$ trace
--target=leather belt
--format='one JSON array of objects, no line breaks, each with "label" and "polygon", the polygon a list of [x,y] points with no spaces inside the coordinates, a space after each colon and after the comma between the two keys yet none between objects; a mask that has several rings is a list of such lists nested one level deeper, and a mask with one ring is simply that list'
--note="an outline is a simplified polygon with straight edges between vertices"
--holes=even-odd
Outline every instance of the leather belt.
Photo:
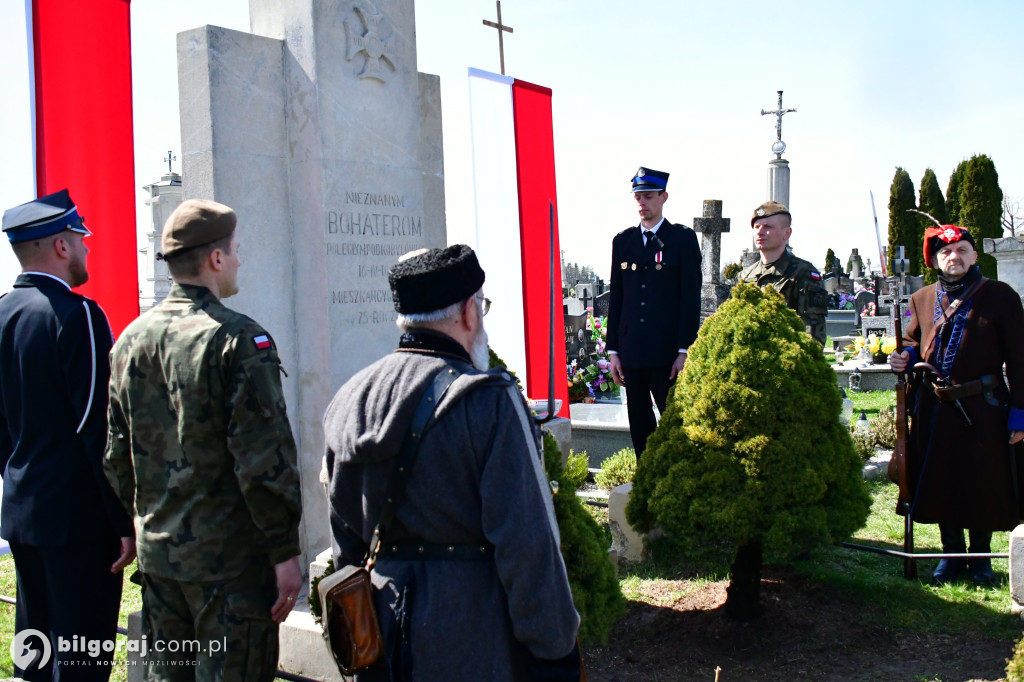
[{"label": "leather belt", "polygon": [[412,540],[392,542],[383,542],[377,558],[404,561],[431,560],[473,561],[491,559],[494,555],[494,546],[488,543],[450,544],[419,542]]},{"label": "leather belt", "polygon": [[964,398],[991,391],[1002,384],[1002,376],[991,375],[984,375],[977,379],[948,386],[941,386],[933,383],[931,387],[939,403],[948,403],[955,402]]}]

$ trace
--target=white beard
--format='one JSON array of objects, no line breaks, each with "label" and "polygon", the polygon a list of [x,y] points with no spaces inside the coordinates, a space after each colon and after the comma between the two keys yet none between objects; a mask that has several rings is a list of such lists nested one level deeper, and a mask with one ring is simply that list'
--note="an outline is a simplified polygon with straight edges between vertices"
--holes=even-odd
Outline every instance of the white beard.
[{"label": "white beard", "polygon": [[480,330],[473,341],[470,351],[470,355],[473,366],[480,371],[487,371],[489,367],[488,335],[481,325]]}]

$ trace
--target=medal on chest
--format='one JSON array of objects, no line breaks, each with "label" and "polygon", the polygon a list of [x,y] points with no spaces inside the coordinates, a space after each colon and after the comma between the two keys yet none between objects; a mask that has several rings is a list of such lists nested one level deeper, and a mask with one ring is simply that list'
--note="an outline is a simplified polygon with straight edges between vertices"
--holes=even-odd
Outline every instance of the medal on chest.
[{"label": "medal on chest", "polygon": [[656,265],[655,266],[656,270],[661,270],[663,267],[662,263],[663,259],[663,251],[659,250],[655,256],[655,261]]}]

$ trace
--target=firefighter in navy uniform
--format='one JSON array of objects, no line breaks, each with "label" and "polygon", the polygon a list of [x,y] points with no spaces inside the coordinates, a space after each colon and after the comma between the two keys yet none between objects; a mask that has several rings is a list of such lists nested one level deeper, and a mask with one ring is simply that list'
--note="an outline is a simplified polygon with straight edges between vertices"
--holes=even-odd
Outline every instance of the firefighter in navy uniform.
[{"label": "firefighter in navy uniform", "polygon": [[[5,211],[2,225],[22,268],[12,290],[0,300],[0,465],[4,482],[0,532],[11,545],[17,576],[16,631],[37,630],[50,640],[52,656],[44,666],[40,657],[15,672],[25,680],[108,680],[112,653],[105,650],[93,658],[82,652],[60,651],[58,639],[115,640],[123,570],[136,557],[132,521],[114,495],[101,470],[107,427],[108,353],[114,340],[105,314],[95,302],[70,290],[88,281],[86,236],[91,235],[66,189]],[[25,644],[39,646],[32,636]]]},{"label": "firefighter in navy uniform", "polygon": [[688,347],[695,341],[700,324],[701,255],[695,233],[688,227],[671,223],[663,218],[663,207],[668,198],[667,185],[669,174],[641,167],[632,179],[632,189],[641,219],[640,225],[623,230],[613,238],[607,340],[613,381],[627,388],[627,409],[631,438],[638,458],[642,453],[648,437],[657,426],[651,400],[664,412],[669,388],[684,367]]}]

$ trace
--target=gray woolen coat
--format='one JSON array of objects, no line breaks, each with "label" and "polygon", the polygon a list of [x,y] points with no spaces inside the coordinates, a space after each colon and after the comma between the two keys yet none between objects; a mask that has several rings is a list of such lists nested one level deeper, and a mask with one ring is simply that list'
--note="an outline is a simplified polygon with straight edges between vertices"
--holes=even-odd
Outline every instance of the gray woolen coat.
[{"label": "gray woolen coat", "polygon": [[[534,656],[553,660],[568,655],[574,646],[579,623],[561,554],[550,491],[541,461],[538,432],[512,379],[501,370],[487,373],[470,370],[455,381],[437,407],[434,422],[425,431],[404,496],[397,509],[387,541],[414,539],[438,544],[491,542],[495,548],[493,561],[378,561],[373,573],[378,615],[387,648],[387,661],[357,676],[357,680],[527,680],[523,646]],[[358,373],[337,392],[324,417],[334,560],[336,566],[360,563],[367,549],[394,462],[410,424],[419,396],[446,361],[438,354],[400,349]]]}]

